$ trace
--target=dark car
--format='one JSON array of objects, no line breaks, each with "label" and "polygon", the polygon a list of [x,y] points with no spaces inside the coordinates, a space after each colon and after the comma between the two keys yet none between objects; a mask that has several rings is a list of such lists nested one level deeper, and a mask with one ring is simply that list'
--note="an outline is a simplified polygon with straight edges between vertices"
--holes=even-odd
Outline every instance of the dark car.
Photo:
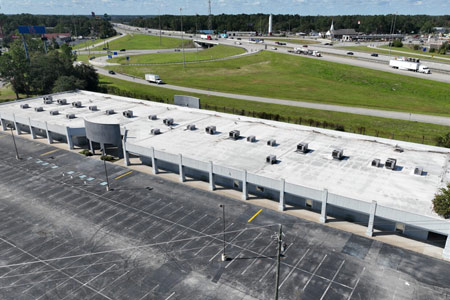
[{"label": "dark car", "polygon": [[88,59],[91,60],[92,60],[96,58],[97,57],[93,56]]},{"label": "dark car", "polygon": [[241,40],[241,38],[237,38],[237,40]]},{"label": "dark car", "polygon": [[352,52],[347,52],[347,55],[354,55],[354,53]]},{"label": "dark car", "polygon": [[307,48],[309,46],[307,45],[303,45],[303,47]]},{"label": "dark car", "polygon": [[378,54],[376,53],[372,53],[371,56],[374,57],[378,57]]},{"label": "dark car", "polygon": [[109,70],[108,73],[113,75],[116,74],[113,70]]},{"label": "dark car", "polygon": [[125,49],[120,49],[121,52],[125,52],[127,50]]}]

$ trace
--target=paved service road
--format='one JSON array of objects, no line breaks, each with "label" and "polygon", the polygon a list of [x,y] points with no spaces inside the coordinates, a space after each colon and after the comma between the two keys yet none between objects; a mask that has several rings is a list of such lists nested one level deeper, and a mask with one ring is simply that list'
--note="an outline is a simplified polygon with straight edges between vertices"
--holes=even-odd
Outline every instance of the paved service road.
[{"label": "paved service road", "polygon": [[[429,257],[277,212],[265,209],[249,224],[248,220],[261,208],[242,202],[135,171],[131,172],[123,167],[107,163],[112,192],[105,192],[103,162],[30,140],[17,137],[17,144],[22,160],[15,160],[11,137],[2,132],[0,136],[0,170],[2,177],[0,184],[0,299],[273,299],[275,276],[275,242],[273,238],[279,223],[283,224],[286,246],[280,269],[280,299],[334,299],[338,300],[367,299],[444,299],[450,292],[450,263]],[[222,237],[222,211],[218,204],[226,204],[226,252],[230,259],[224,263],[219,260],[223,250]]]},{"label": "paved service road", "polygon": [[[277,104],[323,110],[340,112],[379,117],[403,120],[441,125],[450,126],[450,117],[444,117],[411,113],[390,111],[372,109],[326,104],[315,103],[299,101],[270,98],[235,94],[203,90],[199,89],[178,86],[167,84],[160,85],[158,87],[185,92],[216,96],[250,101]],[[143,79],[123,74],[118,74],[114,75],[108,74],[108,71],[99,67],[96,67],[97,72],[104,75],[132,82],[154,86],[156,85],[148,82]]]}]

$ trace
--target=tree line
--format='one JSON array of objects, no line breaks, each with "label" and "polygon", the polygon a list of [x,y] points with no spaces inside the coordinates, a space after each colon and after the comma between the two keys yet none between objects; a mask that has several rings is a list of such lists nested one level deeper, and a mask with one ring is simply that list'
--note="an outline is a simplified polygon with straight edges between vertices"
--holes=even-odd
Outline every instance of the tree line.
[{"label": "tree line", "polygon": [[[450,27],[450,15],[437,16],[419,15],[381,15],[365,16],[361,15],[327,16],[274,15],[273,16],[273,28],[274,32],[285,31],[310,33],[311,31],[322,32],[327,31],[330,27],[332,21],[334,21],[335,29],[352,28],[360,32],[371,34],[387,34],[391,32],[391,25],[395,17],[395,32],[408,33],[428,33],[432,32],[434,27]],[[212,16],[212,29],[218,32],[231,31],[254,31],[263,33],[267,33],[269,14],[249,14],[228,15],[222,14]],[[113,17],[114,21],[125,22],[133,26],[158,29],[161,21],[161,28],[164,30],[180,30],[181,27],[180,16],[168,15],[159,16],[149,16],[145,17],[127,16]],[[190,32],[208,29],[208,16],[204,15],[195,15],[193,16],[183,16],[183,30]]]},{"label": "tree line", "polygon": [[4,46],[8,46],[13,41],[12,36],[18,34],[18,25],[28,25],[45,26],[48,33],[70,33],[74,36],[94,36],[100,38],[110,37],[116,35],[116,31],[114,30],[112,25],[109,21],[109,17],[68,16],[46,15],[19,14],[15,15],[10,15],[0,14],[0,24],[4,38],[3,39]]},{"label": "tree line", "polygon": [[97,91],[99,80],[98,75],[93,67],[80,63],[75,63],[76,56],[68,45],[63,44],[60,49],[49,48],[47,54],[41,41],[27,37],[26,40],[29,56],[28,59],[22,41],[16,40],[12,43],[9,51],[0,56],[0,77],[4,81],[11,84],[12,89],[16,93],[16,97],[19,98],[19,94],[32,95],[39,95],[78,89]]}]

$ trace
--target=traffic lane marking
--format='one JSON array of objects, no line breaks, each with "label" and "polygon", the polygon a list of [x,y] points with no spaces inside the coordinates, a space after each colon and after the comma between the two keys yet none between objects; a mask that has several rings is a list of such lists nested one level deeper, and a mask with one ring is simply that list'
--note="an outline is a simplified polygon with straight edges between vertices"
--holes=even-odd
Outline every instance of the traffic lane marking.
[{"label": "traffic lane marking", "polygon": [[39,156],[43,156],[51,154],[56,152],[60,150],[61,149],[54,149],[56,150],[52,150],[44,153]]},{"label": "traffic lane marking", "polygon": [[255,217],[261,213],[263,209],[261,209],[251,217],[248,221],[249,224]]},{"label": "traffic lane marking", "polygon": [[132,172],[133,174],[133,171],[129,171],[125,173],[116,177],[115,176],[115,180],[121,179],[122,178],[126,176],[131,174]]}]

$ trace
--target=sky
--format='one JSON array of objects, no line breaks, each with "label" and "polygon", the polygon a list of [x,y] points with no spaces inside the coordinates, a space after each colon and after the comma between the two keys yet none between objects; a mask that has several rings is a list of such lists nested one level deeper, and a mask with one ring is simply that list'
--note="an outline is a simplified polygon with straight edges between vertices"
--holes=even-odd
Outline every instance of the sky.
[{"label": "sky", "polygon": [[[358,14],[367,15],[396,13],[401,14],[418,14],[439,15],[450,14],[450,0],[328,0],[212,0],[212,14],[262,13],[283,14],[316,15],[349,15]],[[208,0],[0,0],[0,12],[7,14],[27,13],[38,14],[78,14],[87,15],[94,11],[98,16],[106,13],[113,15],[147,15],[170,14],[180,14],[180,7],[184,15],[193,15],[197,14],[204,15],[208,14]]]}]

